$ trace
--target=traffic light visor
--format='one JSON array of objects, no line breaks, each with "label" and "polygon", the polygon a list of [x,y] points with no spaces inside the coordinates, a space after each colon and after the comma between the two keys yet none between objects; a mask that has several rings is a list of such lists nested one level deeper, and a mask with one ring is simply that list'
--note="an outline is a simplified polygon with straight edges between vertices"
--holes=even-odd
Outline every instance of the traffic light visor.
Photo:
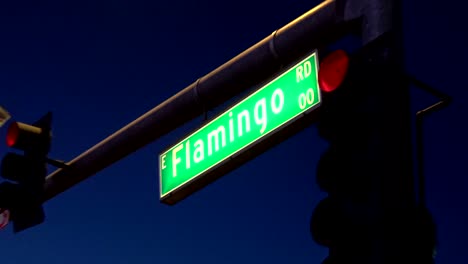
[{"label": "traffic light visor", "polygon": [[350,60],[348,54],[343,50],[336,50],[323,59],[320,64],[320,68],[318,74],[318,79],[321,90],[325,92],[331,92],[338,88],[341,84],[345,78],[349,67],[349,62]]},{"label": "traffic light visor", "polygon": [[48,149],[49,139],[50,141],[50,135],[43,132],[43,128],[19,122],[13,122],[8,129],[6,139],[7,146],[22,150],[31,149]]}]

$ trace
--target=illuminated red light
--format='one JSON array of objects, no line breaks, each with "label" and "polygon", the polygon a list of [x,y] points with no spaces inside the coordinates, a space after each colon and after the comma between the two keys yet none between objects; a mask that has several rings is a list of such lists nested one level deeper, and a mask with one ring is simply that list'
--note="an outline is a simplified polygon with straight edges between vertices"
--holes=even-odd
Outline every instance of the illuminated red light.
[{"label": "illuminated red light", "polygon": [[17,123],[15,122],[13,123],[12,123],[8,129],[6,138],[6,142],[8,147],[13,147],[17,142],[17,141],[19,134],[19,127]]},{"label": "illuminated red light", "polygon": [[8,225],[10,217],[10,213],[9,210],[2,210],[0,207],[0,229],[2,229]]},{"label": "illuminated red light", "polygon": [[337,50],[328,55],[325,59],[321,61],[319,70],[318,75],[318,79],[321,90],[325,92],[329,92],[333,91],[340,86],[346,76],[349,66],[349,57],[344,50]]}]

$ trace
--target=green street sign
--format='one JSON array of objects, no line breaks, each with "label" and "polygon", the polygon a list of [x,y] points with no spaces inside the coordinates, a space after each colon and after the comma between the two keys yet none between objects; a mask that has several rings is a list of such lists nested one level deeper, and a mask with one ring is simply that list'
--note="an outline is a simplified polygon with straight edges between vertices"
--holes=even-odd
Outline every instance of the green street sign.
[{"label": "green street sign", "polygon": [[317,53],[314,52],[260,88],[238,103],[228,109],[206,124],[159,155],[160,198],[163,203],[173,204],[219,177],[224,173],[238,166],[236,160],[236,156],[245,156],[247,150],[251,151],[256,145],[260,145],[274,134],[285,129],[295,121],[319,106],[321,102],[319,87],[317,79],[318,65]]}]

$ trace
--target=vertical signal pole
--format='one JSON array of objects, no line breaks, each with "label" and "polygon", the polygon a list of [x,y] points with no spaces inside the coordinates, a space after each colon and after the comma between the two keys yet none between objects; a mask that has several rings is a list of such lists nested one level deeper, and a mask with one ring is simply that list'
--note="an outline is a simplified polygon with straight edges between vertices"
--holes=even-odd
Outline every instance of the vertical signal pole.
[{"label": "vertical signal pole", "polygon": [[[317,182],[322,190],[328,192],[328,196],[318,204],[311,218],[311,232],[315,241],[329,248],[329,255],[323,263],[331,264],[354,263],[433,263],[433,252],[435,241],[435,228],[428,210],[416,201],[412,163],[410,102],[408,86],[404,77],[404,60],[402,32],[402,1],[394,0],[337,0],[338,12],[345,22],[361,26],[360,35],[363,43],[361,49],[357,52],[348,60],[343,51],[330,54],[322,60],[319,75],[319,82],[323,91],[331,93],[324,98],[319,125],[319,134],[330,143],[329,148],[322,156],[317,167]],[[342,72],[348,72],[340,85],[335,79],[327,80],[330,76],[335,77]],[[335,91],[328,87],[335,82],[341,87]],[[337,71],[326,71],[330,66]]]},{"label": "vertical signal pole", "polygon": [[372,185],[372,200],[370,207],[373,212],[373,227],[370,231],[372,246],[370,259],[375,263],[423,263],[416,253],[417,243],[412,231],[416,207],[414,182],[412,165],[410,102],[408,86],[403,77],[404,69],[404,55],[402,33],[402,0],[369,0],[369,8],[365,13],[366,20],[363,24],[362,37],[364,44],[373,41],[377,38],[383,38],[373,58],[368,58],[378,71],[373,77],[371,81],[375,89],[375,94],[369,95],[375,97],[375,103],[368,104],[374,114],[375,133],[370,141],[371,150],[368,154],[378,158],[374,161],[377,169]]},{"label": "vertical signal pole", "polygon": [[421,234],[417,230],[423,223],[421,210],[417,206],[412,165],[410,99],[408,85],[403,78],[404,68],[404,56],[402,32],[402,0],[368,0],[366,1],[346,1],[344,12],[345,17],[359,16],[358,12],[362,14],[362,36],[363,45],[377,42],[376,48],[367,59],[370,67],[368,84],[370,88],[367,100],[367,113],[371,131],[368,146],[367,159],[373,175],[371,182],[371,192],[368,206],[370,246],[369,255],[370,263],[432,263],[432,255],[422,248]]}]

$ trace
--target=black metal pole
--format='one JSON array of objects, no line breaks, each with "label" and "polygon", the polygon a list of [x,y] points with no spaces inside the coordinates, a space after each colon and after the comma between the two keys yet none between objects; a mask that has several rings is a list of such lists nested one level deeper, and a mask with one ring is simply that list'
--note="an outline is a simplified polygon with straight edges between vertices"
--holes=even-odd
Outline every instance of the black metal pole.
[{"label": "black metal pole", "polygon": [[402,0],[344,0],[344,20],[355,19],[361,21],[361,36],[363,45],[374,45],[378,47],[367,60],[371,72],[367,78],[370,89],[366,95],[366,117],[369,122],[371,131],[368,141],[368,151],[364,154],[373,172],[371,197],[363,207],[366,214],[366,240],[364,248],[354,250],[350,255],[349,263],[419,263],[414,250],[416,239],[412,229],[416,220],[415,213],[416,207],[412,156],[410,98],[408,84],[404,78],[404,60],[402,16]]}]

